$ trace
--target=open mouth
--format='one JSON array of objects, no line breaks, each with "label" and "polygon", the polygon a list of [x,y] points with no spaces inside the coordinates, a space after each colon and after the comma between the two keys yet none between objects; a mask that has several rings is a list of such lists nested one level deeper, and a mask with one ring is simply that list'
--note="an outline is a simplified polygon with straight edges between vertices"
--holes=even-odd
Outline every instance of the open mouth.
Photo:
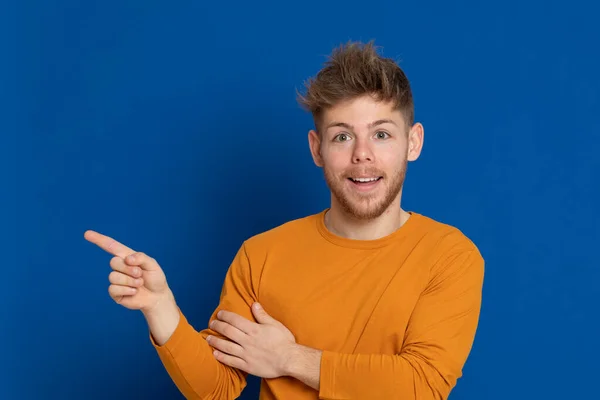
[{"label": "open mouth", "polygon": [[348,179],[355,183],[370,183],[375,182],[381,179],[383,177],[379,177],[361,178],[354,178],[350,177]]},{"label": "open mouth", "polygon": [[376,186],[378,182],[383,178],[381,177],[373,177],[355,178],[349,177],[348,180],[353,183],[354,186],[358,188],[363,189],[370,189],[375,186]]}]

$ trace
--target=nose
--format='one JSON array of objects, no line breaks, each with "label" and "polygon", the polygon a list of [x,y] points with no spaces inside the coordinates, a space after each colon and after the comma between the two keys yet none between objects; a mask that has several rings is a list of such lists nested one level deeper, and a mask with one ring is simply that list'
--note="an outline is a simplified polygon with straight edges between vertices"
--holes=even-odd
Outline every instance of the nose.
[{"label": "nose", "polygon": [[367,142],[359,139],[355,139],[355,145],[353,153],[353,158],[352,156],[353,163],[370,162],[374,162],[374,155],[371,148]]}]

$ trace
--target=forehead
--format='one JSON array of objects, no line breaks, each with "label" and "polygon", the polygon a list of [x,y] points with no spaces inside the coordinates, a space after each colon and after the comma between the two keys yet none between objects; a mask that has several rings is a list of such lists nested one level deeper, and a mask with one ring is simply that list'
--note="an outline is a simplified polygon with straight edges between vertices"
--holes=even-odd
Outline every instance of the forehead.
[{"label": "forehead", "polygon": [[326,130],[329,125],[340,123],[350,125],[358,129],[367,129],[369,125],[375,121],[388,119],[393,121],[399,127],[404,125],[404,119],[402,114],[399,110],[395,109],[392,102],[387,102],[377,101],[370,96],[363,96],[341,102],[323,112],[321,122],[322,127]]}]

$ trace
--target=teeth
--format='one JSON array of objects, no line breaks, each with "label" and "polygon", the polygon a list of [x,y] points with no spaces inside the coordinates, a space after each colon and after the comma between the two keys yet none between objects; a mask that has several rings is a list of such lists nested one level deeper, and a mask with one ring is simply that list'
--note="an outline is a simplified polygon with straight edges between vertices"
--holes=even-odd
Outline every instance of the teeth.
[{"label": "teeth", "polygon": [[350,178],[354,181],[359,182],[370,182],[375,181],[379,178]]}]

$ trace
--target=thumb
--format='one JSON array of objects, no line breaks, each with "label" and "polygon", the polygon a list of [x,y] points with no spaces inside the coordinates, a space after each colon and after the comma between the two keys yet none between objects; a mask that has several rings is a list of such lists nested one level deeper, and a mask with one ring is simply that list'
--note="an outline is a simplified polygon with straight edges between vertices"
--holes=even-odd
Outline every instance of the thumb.
[{"label": "thumb", "polygon": [[131,254],[124,259],[127,265],[134,266],[138,266],[144,270],[151,271],[156,270],[160,268],[156,260],[153,258],[142,252],[136,252]]},{"label": "thumb", "polygon": [[277,321],[271,317],[262,307],[258,302],[257,302],[252,305],[252,310],[253,314],[258,322],[261,323],[272,323]]}]

